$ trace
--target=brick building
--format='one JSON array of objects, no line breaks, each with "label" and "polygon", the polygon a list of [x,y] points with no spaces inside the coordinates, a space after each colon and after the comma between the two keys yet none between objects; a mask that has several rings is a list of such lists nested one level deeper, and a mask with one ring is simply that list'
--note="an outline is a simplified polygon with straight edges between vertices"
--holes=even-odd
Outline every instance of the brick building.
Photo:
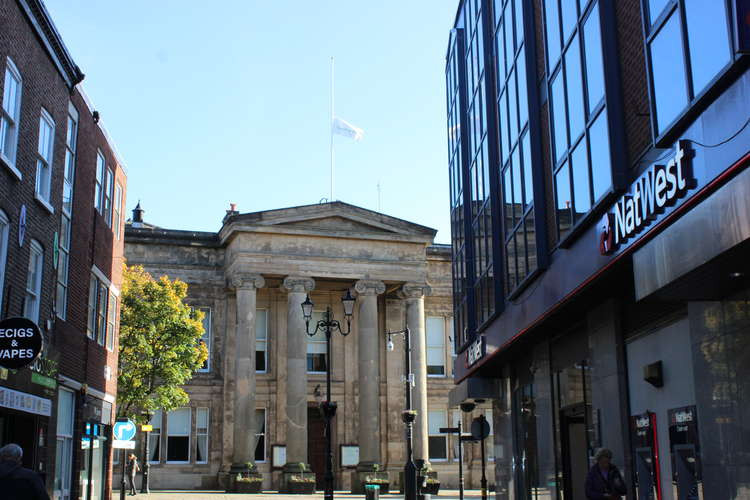
[{"label": "brick building", "polygon": [[0,369],[0,445],[15,441],[24,448],[24,465],[43,474],[49,492],[59,499],[83,498],[88,499],[110,498],[111,451],[108,445],[116,391],[118,300],[122,261],[126,178],[124,167],[94,108],[79,85],[84,75],[74,63],[43,4],[37,0],[0,0],[0,93],[3,102],[0,111],[0,319],[23,316],[37,322],[45,338],[42,354],[31,366],[17,370]]},{"label": "brick building", "polygon": [[457,339],[454,403],[476,398],[493,400],[497,498],[584,498],[587,473],[600,446],[611,449],[629,487],[629,498],[705,499],[749,498],[750,417],[748,410],[749,303],[750,193],[750,4],[745,0],[461,0],[449,38],[446,69],[454,305]]}]

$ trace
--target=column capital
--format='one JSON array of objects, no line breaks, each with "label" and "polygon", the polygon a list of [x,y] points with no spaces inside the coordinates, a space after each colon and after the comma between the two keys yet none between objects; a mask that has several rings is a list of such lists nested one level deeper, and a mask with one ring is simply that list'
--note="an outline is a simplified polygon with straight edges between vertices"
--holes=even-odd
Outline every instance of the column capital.
[{"label": "column capital", "polygon": [[289,292],[301,292],[306,293],[312,291],[315,287],[315,283],[314,279],[309,277],[293,276],[288,276],[283,279],[282,288],[287,290]]},{"label": "column capital", "polygon": [[432,294],[432,288],[426,283],[407,282],[409,283],[405,283],[399,291],[399,296],[404,299],[419,299]]},{"label": "column capital", "polygon": [[369,295],[379,295],[385,292],[385,285],[382,281],[376,280],[366,279],[362,279],[355,282],[354,288],[357,294],[366,296]]},{"label": "column capital", "polygon": [[231,275],[228,280],[230,287],[237,290],[242,289],[257,289],[265,287],[265,280],[262,275],[255,273],[243,273],[239,272]]}]

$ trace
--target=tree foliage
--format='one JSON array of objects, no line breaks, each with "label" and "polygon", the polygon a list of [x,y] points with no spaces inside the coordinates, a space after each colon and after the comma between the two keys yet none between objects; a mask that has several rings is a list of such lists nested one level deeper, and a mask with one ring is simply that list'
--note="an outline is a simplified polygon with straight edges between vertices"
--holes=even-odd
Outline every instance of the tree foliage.
[{"label": "tree foliage", "polygon": [[203,313],[183,303],[187,293],[187,284],[176,279],[172,282],[165,275],[155,281],[141,266],[125,266],[121,294],[117,410],[118,416],[126,416],[140,421],[143,410],[151,413],[158,409],[169,411],[187,404],[189,397],[181,387],[190,379],[195,371],[201,368],[208,355],[207,348],[200,340],[204,330],[202,325]]}]

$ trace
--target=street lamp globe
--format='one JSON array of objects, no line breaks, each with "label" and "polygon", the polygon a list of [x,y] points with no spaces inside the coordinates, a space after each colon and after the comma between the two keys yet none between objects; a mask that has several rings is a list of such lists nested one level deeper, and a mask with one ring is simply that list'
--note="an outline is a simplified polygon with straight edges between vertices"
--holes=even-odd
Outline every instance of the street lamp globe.
[{"label": "street lamp globe", "polygon": [[356,299],[351,294],[349,289],[346,294],[341,300],[343,305],[345,317],[348,319],[352,317],[354,305]]},{"label": "street lamp globe", "polygon": [[303,312],[303,317],[307,323],[311,318],[314,305],[310,298],[308,293],[305,300],[301,305]]}]

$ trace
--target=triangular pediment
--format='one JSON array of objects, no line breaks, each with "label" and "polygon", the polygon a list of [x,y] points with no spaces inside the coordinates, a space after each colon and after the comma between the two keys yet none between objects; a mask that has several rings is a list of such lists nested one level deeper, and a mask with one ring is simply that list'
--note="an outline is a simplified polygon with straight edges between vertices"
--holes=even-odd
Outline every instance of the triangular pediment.
[{"label": "triangular pediment", "polygon": [[336,231],[359,232],[372,233],[372,232],[385,234],[390,233],[396,233],[391,229],[376,226],[337,215],[275,224],[276,227],[307,229],[311,230]]},{"label": "triangular pediment", "polygon": [[422,240],[430,244],[437,231],[433,229],[377,212],[341,202],[334,202],[227,216],[222,232],[244,231],[290,233],[361,238],[392,238],[414,240]]}]

